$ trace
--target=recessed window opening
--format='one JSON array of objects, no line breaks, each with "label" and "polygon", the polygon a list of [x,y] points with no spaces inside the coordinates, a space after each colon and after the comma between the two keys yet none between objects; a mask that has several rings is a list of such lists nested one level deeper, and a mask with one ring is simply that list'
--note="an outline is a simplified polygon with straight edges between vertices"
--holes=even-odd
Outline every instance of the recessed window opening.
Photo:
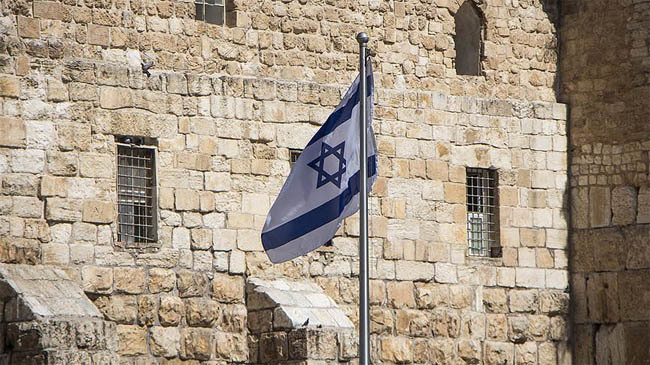
[{"label": "recessed window opening", "polygon": [[495,256],[500,256],[500,252],[498,242],[498,215],[497,188],[496,184],[497,180],[497,175],[496,170],[472,168],[467,168],[466,172],[467,206],[467,236],[470,256],[482,256],[486,257]]},{"label": "recessed window opening", "polygon": [[157,209],[156,186],[156,151],[154,146],[144,145],[145,139],[137,137],[118,137],[117,142],[117,172],[118,216],[118,241],[129,244],[149,243],[157,241]]},{"label": "recessed window opening", "polygon": [[196,14],[196,20],[202,20],[208,23],[218,25],[223,25],[225,22],[226,9],[225,0],[195,0]]},{"label": "recessed window opening", "polygon": [[302,152],[302,150],[298,149],[289,149],[290,164],[292,168],[294,164],[297,161],[299,157]]},{"label": "recessed window opening", "polygon": [[481,61],[482,41],[481,37],[483,29],[482,19],[478,9],[472,0],[468,0],[462,5],[454,16],[455,24],[455,34],[454,38],[456,54],[455,63],[456,71],[458,75],[481,75]]}]

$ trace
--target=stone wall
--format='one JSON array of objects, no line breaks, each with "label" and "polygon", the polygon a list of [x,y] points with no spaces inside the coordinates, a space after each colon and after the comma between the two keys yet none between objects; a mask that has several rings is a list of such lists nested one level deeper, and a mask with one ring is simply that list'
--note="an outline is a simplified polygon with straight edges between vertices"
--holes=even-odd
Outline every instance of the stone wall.
[{"label": "stone wall", "polygon": [[[249,355],[245,282],[248,277],[312,279],[357,323],[357,218],[349,217],[331,246],[285,264],[272,266],[261,249],[260,231],[269,208],[290,169],[289,148],[302,148],[338,102],[357,71],[355,32],[366,29],[371,36],[377,84],[375,113],[380,175],[370,200],[373,358],[376,363],[554,363],[567,361],[567,317],[568,297],[566,191],[566,108],[555,102],[557,47],[554,7],[545,1],[478,1],[486,20],[482,77],[456,76],[454,67],[453,14],[460,4],[454,0],[388,2],[382,1],[233,1],[229,26],[214,26],[194,21],[192,1],[43,1],[3,0],[0,24],[0,170],[3,179],[0,200],[0,259],[4,262],[66,266],[107,320],[116,323],[121,360],[124,364],[184,361],[191,363],[256,361]],[[117,240],[115,135],[145,136],[156,140],[159,212],[158,241],[145,247],[129,248]],[[467,256],[465,167],[498,169],[502,257],[481,259]],[[142,71],[142,60],[156,60],[148,78]]]},{"label": "stone wall", "polygon": [[646,332],[650,325],[647,309],[650,299],[644,295],[650,274],[650,263],[647,258],[648,244],[647,239],[650,210],[648,205],[649,141],[648,137],[650,68],[648,48],[650,37],[648,30],[649,1],[619,2],[606,2],[573,0],[562,2],[561,65],[563,100],[571,104],[570,121],[571,248],[571,280],[575,342],[575,361],[580,364],[640,364],[650,361]]},{"label": "stone wall", "polygon": [[7,364],[59,365],[68,364],[101,364],[110,365],[118,363],[116,325],[103,319],[101,314],[84,294],[78,283],[70,279],[64,270],[40,265],[14,265],[0,264],[0,363]]}]

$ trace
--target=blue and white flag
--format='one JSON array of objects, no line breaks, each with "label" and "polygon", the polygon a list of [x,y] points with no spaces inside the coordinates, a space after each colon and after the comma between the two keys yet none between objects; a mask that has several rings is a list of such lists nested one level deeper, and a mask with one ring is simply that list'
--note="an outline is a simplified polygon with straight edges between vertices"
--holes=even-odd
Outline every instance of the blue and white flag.
[{"label": "blue and white flag", "polygon": [[[324,124],[311,139],[295,163],[280,193],[268,214],[261,236],[264,248],[272,263],[280,263],[308,253],[332,239],[345,218],[355,213],[359,208],[359,160],[360,96],[359,77],[357,77],[337,107]],[[368,191],[370,191],[377,177],[376,144],[372,128],[373,80],[371,62],[367,63],[367,111]]]}]

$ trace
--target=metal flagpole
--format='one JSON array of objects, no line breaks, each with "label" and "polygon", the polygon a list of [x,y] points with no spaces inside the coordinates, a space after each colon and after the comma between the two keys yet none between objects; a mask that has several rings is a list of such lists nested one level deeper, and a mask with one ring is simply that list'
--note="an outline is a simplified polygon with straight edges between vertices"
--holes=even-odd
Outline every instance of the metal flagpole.
[{"label": "metal flagpole", "polygon": [[359,109],[360,117],[360,144],[359,201],[360,224],[359,237],[360,288],[359,309],[359,365],[369,365],[369,298],[369,280],[368,276],[369,272],[368,243],[368,209],[367,205],[368,195],[367,182],[368,178],[367,173],[367,112],[367,95],[366,54],[369,37],[366,33],[362,32],[357,34],[356,38],[359,44],[360,50],[360,105]]}]

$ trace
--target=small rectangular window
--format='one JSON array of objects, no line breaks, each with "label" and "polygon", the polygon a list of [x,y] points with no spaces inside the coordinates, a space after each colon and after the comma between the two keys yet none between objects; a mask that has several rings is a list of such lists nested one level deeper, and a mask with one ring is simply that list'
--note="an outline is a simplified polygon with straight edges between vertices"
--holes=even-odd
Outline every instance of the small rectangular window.
[{"label": "small rectangular window", "polygon": [[290,160],[290,164],[292,168],[294,164],[298,159],[302,151],[303,150],[297,149],[289,149]]},{"label": "small rectangular window", "polygon": [[157,208],[156,185],[156,147],[137,144],[143,139],[132,137],[122,137],[117,144],[117,162],[118,172],[117,176],[118,212],[118,241],[127,244],[136,244],[157,242]]},{"label": "small rectangular window", "polygon": [[497,189],[497,171],[488,169],[467,168],[466,172],[467,210],[467,235],[469,250],[469,255],[473,256],[496,257],[500,256],[498,214]]},{"label": "small rectangular window", "polygon": [[226,9],[225,0],[195,0],[196,14],[196,20],[202,20],[208,23],[218,25],[222,25],[225,23]]}]

